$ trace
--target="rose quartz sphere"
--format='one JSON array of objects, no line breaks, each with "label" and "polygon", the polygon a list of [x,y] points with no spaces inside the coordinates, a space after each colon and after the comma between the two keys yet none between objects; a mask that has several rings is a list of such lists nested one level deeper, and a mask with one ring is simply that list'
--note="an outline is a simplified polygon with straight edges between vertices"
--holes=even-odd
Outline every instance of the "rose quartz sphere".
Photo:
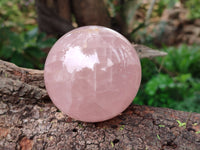
[{"label": "rose quartz sphere", "polygon": [[46,88],[51,99],[56,106],[63,112],[74,119],[89,122],[97,122],[106,120],[114,117],[118,115],[130,105],[137,93],[141,79],[141,70],[140,61],[134,48],[128,40],[120,34],[115,31],[105,27],[95,26],[86,26],[75,29],[61,37],[54,45],[50,51],[46,60],[44,74]]}]

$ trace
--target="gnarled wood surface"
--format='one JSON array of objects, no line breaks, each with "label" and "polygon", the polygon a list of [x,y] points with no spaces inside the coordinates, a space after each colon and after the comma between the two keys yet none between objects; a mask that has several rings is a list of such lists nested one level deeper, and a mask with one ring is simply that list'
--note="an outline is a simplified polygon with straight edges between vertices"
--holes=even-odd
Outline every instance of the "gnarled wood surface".
[{"label": "gnarled wood surface", "polygon": [[27,150],[40,150],[45,149],[49,150],[56,149],[62,150],[79,149],[102,149],[106,150],[110,149],[129,150],[161,150],[168,150],[172,149],[181,150],[185,149],[190,150],[200,150],[200,114],[177,111],[165,108],[158,108],[143,106],[132,105],[124,112],[120,115],[108,121],[97,123],[85,123],[74,120],[65,115],[54,106],[49,99],[44,86],[43,77],[43,71],[21,68],[11,63],[0,61],[0,150],[12,150],[16,149]]},{"label": "gnarled wood surface", "polygon": [[43,75],[43,71],[39,70],[28,69],[19,67],[11,63],[0,60],[0,95],[6,95],[10,97],[14,97],[17,98],[19,97],[26,98],[43,99],[48,98],[48,95],[45,89]]},{"label": "gnarled wood surface", "polygon": [[[126,111],[119,116],[105,122],[95,123],[83,123],[72,119],[57,110],[53,104],[49,101],[44,102],[40,100],[26,98],[20,99],[16,98],[4,97],[1,94],[0,111],[0,149],[7,150],[17,149],[28,150],[32,149],[35,150],[52,150],[89,149],[102,149],[106,150],[110,149],[125,150],[161,150],[159,149],[168,150],[174,149],[179,150],[200,150],[200,135],[198,132],[200,129],[200,114],[182,112],[164,108],[156,108],[144,106],[131,105]],[[180,127],[176,120],[187,123],[187,127]]]}]

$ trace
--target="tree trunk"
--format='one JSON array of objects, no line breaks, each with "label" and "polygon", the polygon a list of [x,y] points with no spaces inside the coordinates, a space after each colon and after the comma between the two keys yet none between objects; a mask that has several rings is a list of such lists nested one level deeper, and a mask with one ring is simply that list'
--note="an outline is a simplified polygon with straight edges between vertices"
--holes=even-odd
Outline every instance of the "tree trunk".
[{"label": "tree trunk", "polygon": [[75,14],[76,22],[77,22],[79,26],[92,25],[100,25],[108,27],[112,26],[111,25],[111,21],[107,10],[103,0],[73,0],[72,2],[74,14]]},{"label": "tree trunk", "polygon": [[39,28],[42,32],[46,32],[48,34],[56,36],[61,36],[67,32],[73,29],[72,23],[71,20],[71,13],[70,4],[69,0],[61,0],[57,1],[53,0],[36,0],[36,8],[38,16],[38,22]]},{"label": "tree trunk", "polygon": [[105,5],[103,1],[104,0],[72,0],[74,1],[66,0],[61,0],[57,1],[53,0],[36,0],[36,5],[38,17],[38,23],[40,31],[44,32],[51,35],[59,37],[66,33],[67,32],[73,29],[72,22],[71,4],[73,7],[73,12],[75,16],[75,18],[79,26],[90,25],[100,25],[108,27],[112,26],[111,25],[111,20],[109,16]]},{"label": "tree trunk", "polygon": [[[177,111],[165,108],[157,108],[145,106],[130,105],[128,109],[120,115],[110,120],[97,123],[86,123],[74,120],[61,112],[55,107],[49,99],[44,86],[43,75],[43,71],[29,69],[18,67],[11,63],[0,61],[0,143],[0,149],[7,150],[21,149],[22,150],[40,150],[44,149],[51,150],[59,150],[64,149],[68,150],[73,149],[109,149],[130,150],[134,149],[157,150],[165,150],[174,149],[181,150],[185,149],[190,150],[196,150],[200,149],[200,114]],[[134,45],[139,52],[142,53],[144,49],[148,52],[147,47],[137,46]],[[146,57],[148,55],[142,55]]]}]

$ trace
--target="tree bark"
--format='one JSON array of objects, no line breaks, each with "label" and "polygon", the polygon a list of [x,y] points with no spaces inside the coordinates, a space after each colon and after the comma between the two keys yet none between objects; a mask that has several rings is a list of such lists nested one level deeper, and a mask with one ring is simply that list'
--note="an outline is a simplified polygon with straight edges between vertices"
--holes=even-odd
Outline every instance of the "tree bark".
[{"label": "tree bark", "polygon": [[[87,150],[95,149],[110,150],[108,149],[125,150],[133,150],[131,149],[140,150],[173,150],[171,149],[181,150],[185,149],[190,150],[196,150],[200,149],[200,114],[177,111],[165,108],[157,108],[145,106],[132,105],[124,112],[120,115],[108,121],[97,123],[84,123],[72,119],[57,110],[53,104],[49,101],[44,101],[28,98],[18,99],[4,98],[1,94],[0,109],[0,149],[5,150],[13,150],[17,149],[26,150],[66,150],[89,149]],[[180,126],[176,120],[186,123],[186,126]]]},{"label": "tree bark", "polygon": [[45,87],[43,77],[43,71],[37,70],[29,69],[18,67],[15,65],[14,64],[3,61],[0,60],[0,95],[4,95],[4,97],[11,97],[16,99],[21,98],[32,98],[40,100],[40,99],[44,99],[48,98],[48,95],[45,89]]},{"label": "tree bark", "polygon": [[77,22],[79,26],[92,25],[100,25],[108,27],[112,26],[111,25],[111,20],[110,18],[107,10],[103,0],[74,0],[72,1],[73,11],[75,15],[76,21]]},{"label": "tree bark", "polygon": [[59,1],[51,0],[36,0],[36,8],[38,16],[38,23],[40,31],[44,32],[48,34],[60,37],[61,36],[67,32],[73,29],[72,23],[71,20],[71,11],[70,4],[69,0],[57,0]]},{"label": "tree bark", "polygon": [[36,0],[36,8],[38,16],[38,23],[40,31],[47,33],[47,34],[59,37],[66,33],[74,28],[72,25],[72,9],[74,14],[76,22],[77,22],[79,26],[92,25],[100,25],[108,27],[112,26],[111,25],[111,20],[103,0],[72,0],[74,1],[66,0],[61,0],[57,1],[53,0]]}]

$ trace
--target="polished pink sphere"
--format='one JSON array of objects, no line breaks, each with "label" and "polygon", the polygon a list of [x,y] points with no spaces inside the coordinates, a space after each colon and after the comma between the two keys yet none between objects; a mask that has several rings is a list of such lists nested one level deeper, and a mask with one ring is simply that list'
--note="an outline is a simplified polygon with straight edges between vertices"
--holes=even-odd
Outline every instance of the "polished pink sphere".
[{"label": "polished pink sphere", "polygon": [[86,26],[75,29],[61,37],[54,45],[50,51],[46,60],[44,74],[46,88],[51,99],[56,106],[63,112],[75,119],[87,122],[98,122],[113,118],[122,112],[130,105],[137,93],[141,79],[141,70],[140,61],[134,48],[128,40],[120,34],[115,31],[105,27],[95,26]]}]

